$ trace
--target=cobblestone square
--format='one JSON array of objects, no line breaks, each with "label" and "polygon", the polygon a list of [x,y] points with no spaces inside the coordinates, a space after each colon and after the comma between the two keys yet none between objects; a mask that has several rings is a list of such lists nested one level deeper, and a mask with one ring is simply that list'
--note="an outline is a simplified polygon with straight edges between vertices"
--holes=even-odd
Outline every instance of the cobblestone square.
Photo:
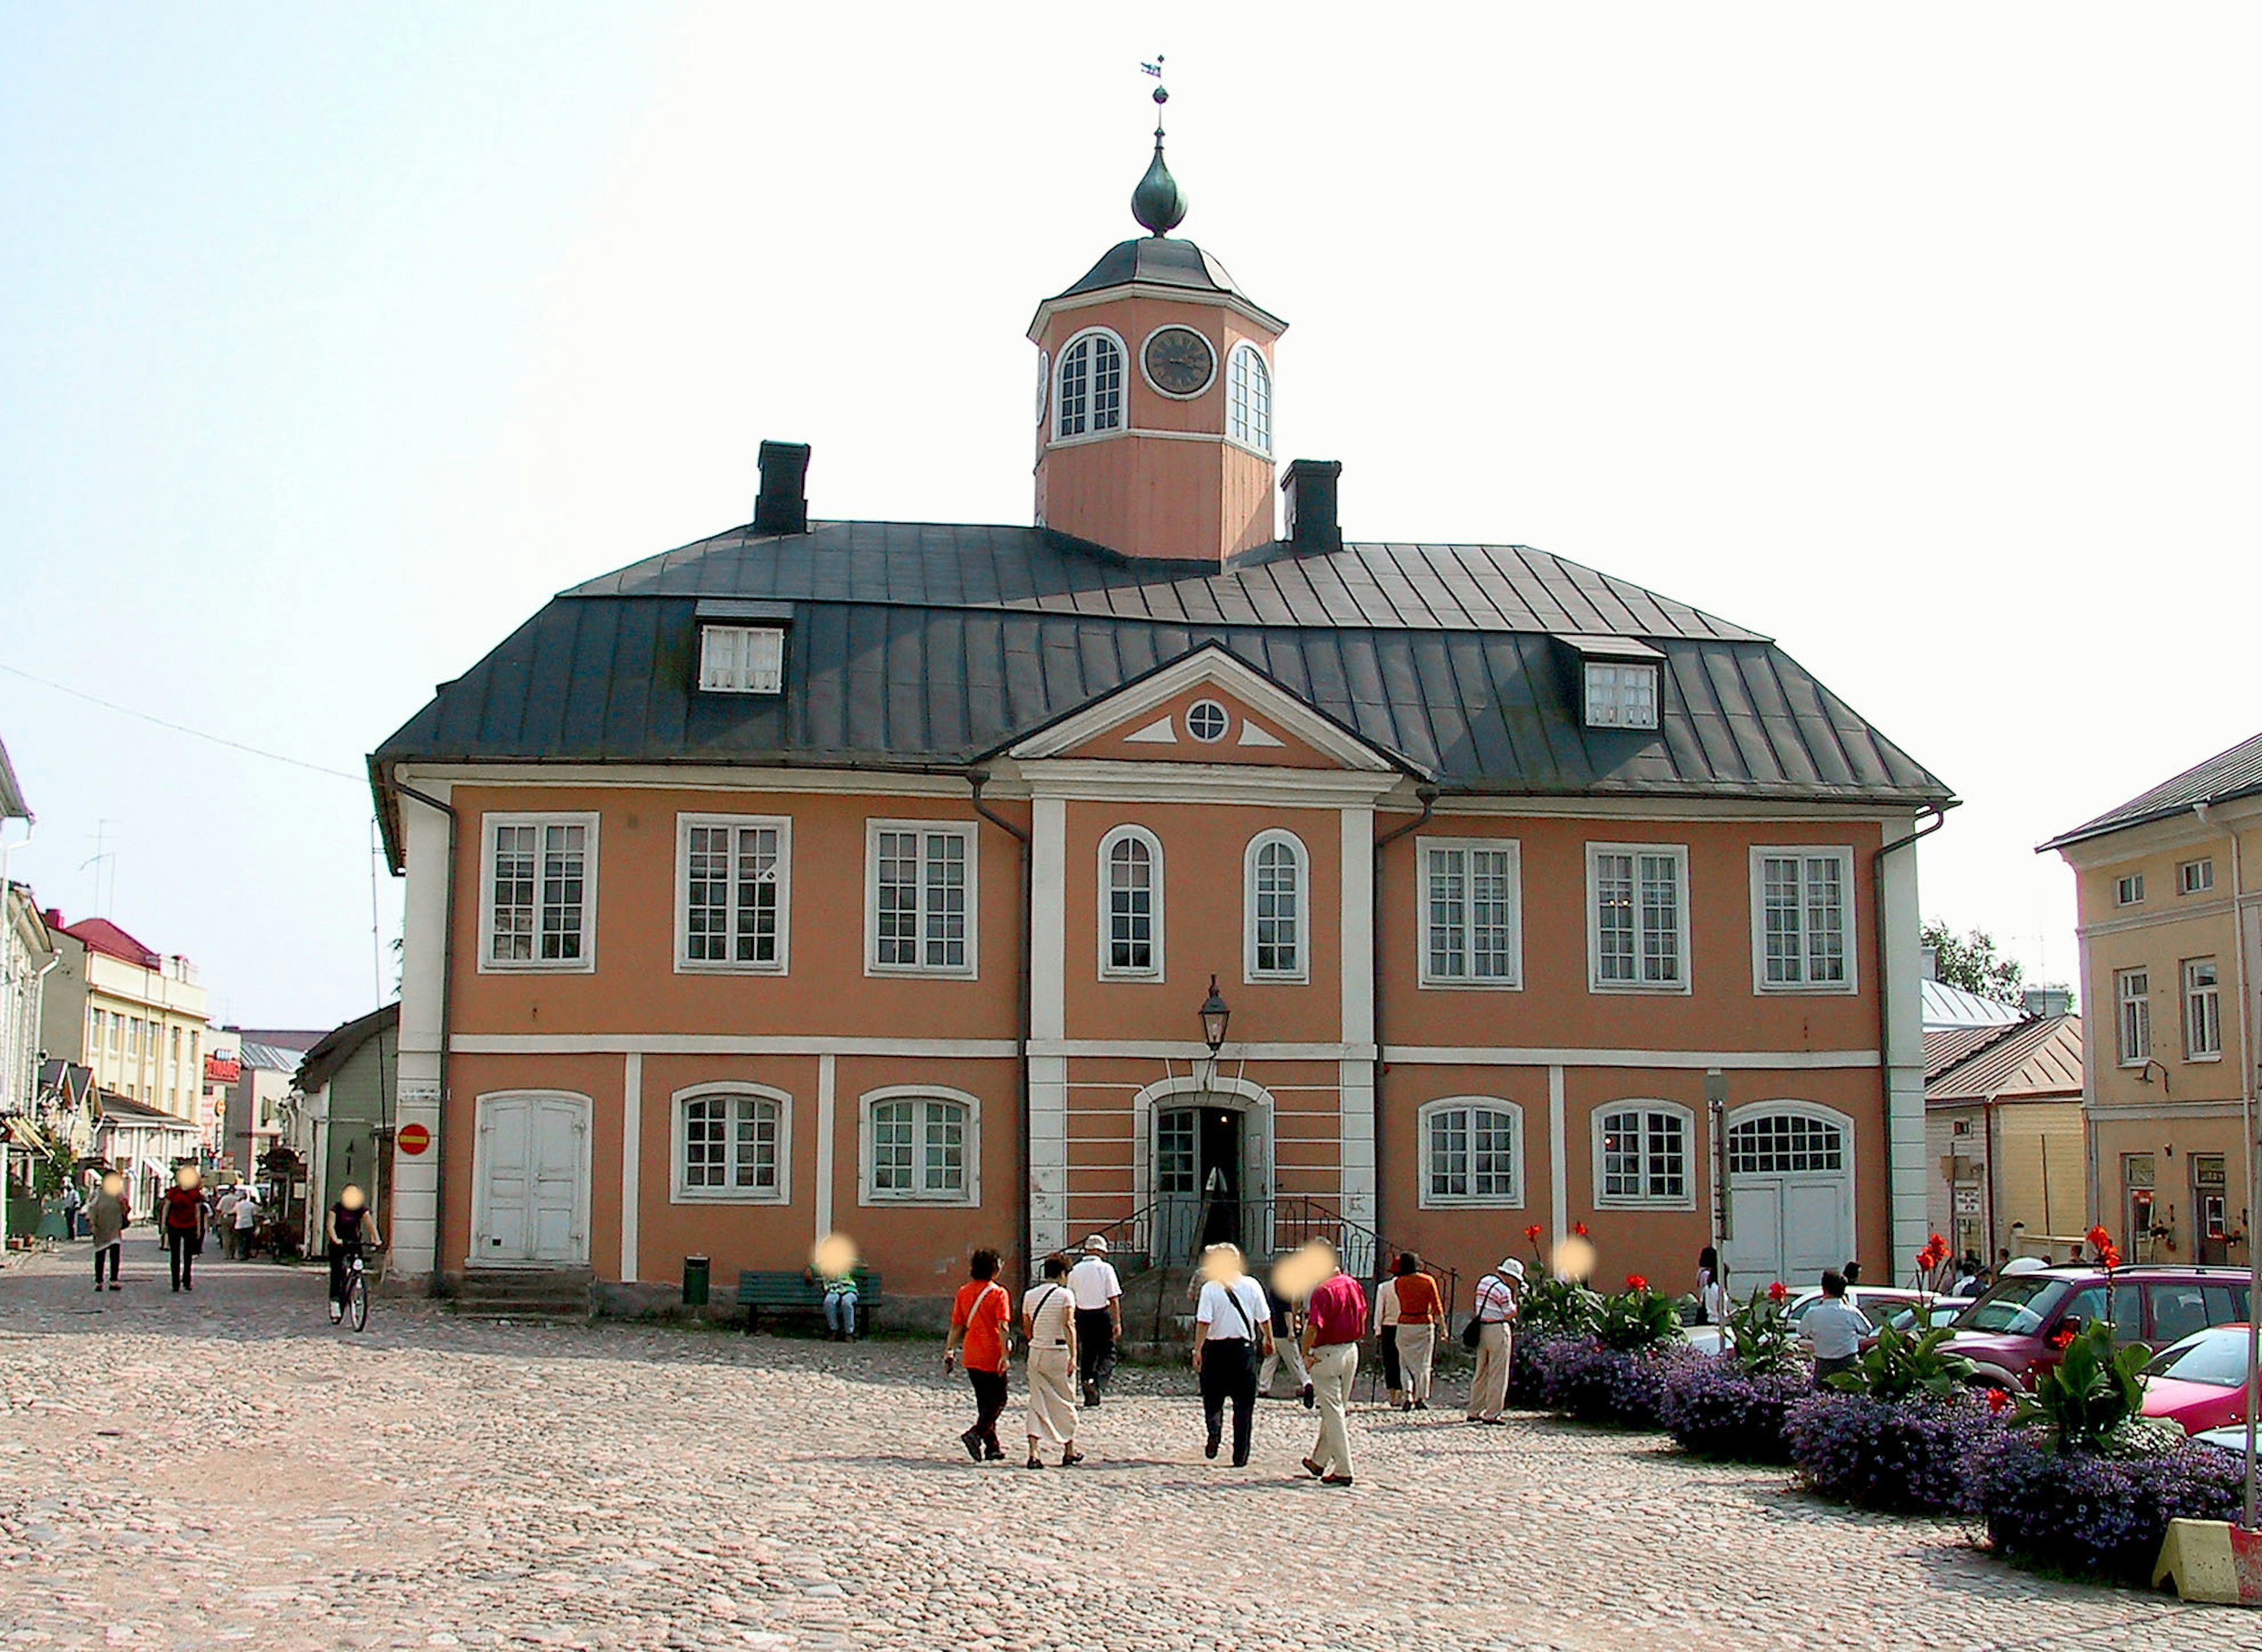
[{"label": "cobblestone square", "polygon": [[602,1323],[585,1328],[460,1321],[426,1303],[382,1299],[363,1335],[326,1325],[320,1269],[209,1262],[191,1295],[171,1295],[147,1235],[129,1239],[125,1291],[97,1296],[83,1282],[84,1246],[0,1272],[0,1645],[48,1648],[387,1648],[513,1645],[595,1648],[2084,1648],[2262,1645],[2262,1625],[2237,1612],[2022,1577],[1984,1556],[1963,1524],[1852,1516],[1796,1492],[1780,1473],[1693,1464],[1650,1435],[1616,1435],[1524,1418],[1500,1429],[1466,1426],[1452,1403],[1416,1419],[1372,1408],[1355,1417],[1358,1484],[1327,1490],[1299,1474],[1312,1426],[1294,1404],[1264,1404],[1249,1469],[1204,1462],[1190,1377],[1135,1370],[1080,1427],[1088,1465],[1033,1474],[1019,1465],[1019,1392],[1001,1428],[1013,1460],[977,1469],[953,1439],[971,1416],[963,1381],[942,1376],[935,1342],[884,1340],[854,1345]]}]

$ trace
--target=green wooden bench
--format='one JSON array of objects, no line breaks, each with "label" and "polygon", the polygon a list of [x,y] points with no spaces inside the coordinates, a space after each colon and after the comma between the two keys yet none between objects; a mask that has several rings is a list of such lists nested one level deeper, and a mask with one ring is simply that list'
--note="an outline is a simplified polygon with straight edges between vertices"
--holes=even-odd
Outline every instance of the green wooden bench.
[{"label": "green wooden bench", "polygon": [[[781,1270],[747,1270],[740,1272],[736,1295],[737,1304],[746,1311],[744,1330],[752,1335],[763,1312],[824,1314],[825,1286],[802,1272]],[[863,1333],[881,1301],[881,1278],[877,1273],[858,1273],[858,1334]]]}]

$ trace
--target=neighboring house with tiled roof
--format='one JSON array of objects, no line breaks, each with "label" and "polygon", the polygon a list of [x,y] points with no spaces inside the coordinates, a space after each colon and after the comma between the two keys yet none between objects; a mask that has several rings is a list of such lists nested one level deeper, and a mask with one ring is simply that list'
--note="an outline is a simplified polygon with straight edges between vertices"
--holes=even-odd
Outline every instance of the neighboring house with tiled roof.
[{"label": "neighboring house with tiled roof", "polygon": [[[1913,1257],[1925,1235],[1922,1032],[1913,834],[1952,792],[1767,635],[1557,555],[1512,543],[1346,541],[1336,508],[1342,466],[1273,455],[1273,362],[1282,327],[1143,196],[1147,226],[1036,311],[1035,506],[1028,526],[810,519],[805,447],[765,442],[753,521],[563,590],[407,720],[369,759],[385,843],[408,882],[397,1117],[432,1147],[400,1165],[394,1266],[407,1274],[544,1265],[590,1268],[602,1282],[669,1281],[693,1251],[731,1270],[802,1267],[812,1241],[836,1228],[860,1242],[896,1300],[945,1297],[978,1243],[1027,1259],[1103,1228],[1129,1256],[1181,1261],[1206,1238],[1257,1252],[1324,1232],[1368,1269],[1382,1240],[1469,1274],[1496,1261],[1503,1232],[1603,1224],[1614,1266],[1676,1278],[1714,1232],[1713,1165],[1730,1167],[1739,1274],[1790,1277],[1858,1254]],[[1231,1028],[1214,1058],[1196,1013],[1214,984]]]},{"label": "neighboring house with tiled roof", "polygon": [[2262,734],[2195,765],[2041,845],[2062,856],[2075,872],[2084,1000],[2096,1021],[2085,1091],[2091,1139],[2090,1211],[2117,1235],[2152,1233],[2150,1247],[2161,1259],[2247,1264],[2254,1167],[2242,1121],[2253,1104],[2255,990],[2262,982]]},{"label": "neighboring house with tiled roof", "polygon": [[1981,1028],[1944,1028],[1927,1031],[1927,1139],[1931,1167],[1929,1203],[1933,1230],[1949,1237],[1958,1255],[1971,1252],[1992,1262],[2003,1249],[2016,1254],[2042,1254],[2047,1239],[2064,1239],[2087,1231],[2085,1138],[2082,1109],[2083,1024],[2078,1015],[2021,1016],[2008,1024]]}]

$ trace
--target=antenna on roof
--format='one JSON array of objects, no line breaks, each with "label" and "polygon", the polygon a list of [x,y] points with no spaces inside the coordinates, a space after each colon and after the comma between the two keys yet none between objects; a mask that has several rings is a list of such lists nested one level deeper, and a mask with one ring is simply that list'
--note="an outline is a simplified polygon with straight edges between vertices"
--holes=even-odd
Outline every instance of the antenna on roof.
[{"label": "antenna on roof", "polygon": [[1161,82],[1163,73],[1163,56],[1159,53],[1154,61],[1141,64],[1142,73],[1158,81],[1151,95],[1157,110],[1154,155],[1131,200],[1135,219],[1156,237],[1163,237],[1184,220],[1187,208],[1186,196],[1169,170],[1163,158],[1163,106],[1168,103],[1169,93]]}]

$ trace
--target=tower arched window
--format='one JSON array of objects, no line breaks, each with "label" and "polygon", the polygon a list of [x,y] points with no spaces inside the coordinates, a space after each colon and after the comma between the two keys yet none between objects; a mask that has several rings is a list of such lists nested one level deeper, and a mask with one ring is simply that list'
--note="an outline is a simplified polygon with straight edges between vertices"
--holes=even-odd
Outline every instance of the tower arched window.
[{"label": "tower arched window", "polygon": [[1113,829],[1102,841],[1102,947],[1100,970],[1102,976],[1160,978],[1163,972],[1163,891],[1161,845],[1153,834],[1140,827],[1127,825]]},{"label": "tower arched window", "polygon": [[1288,831],[1274,830],[1259,834],[1250,844],[1245,863],[1245,978],[1251,980],[1307,980],[1307,858],[1302,842]]},{"label": "tower arched window", "polygon": [[1234,351],[1230,363],[1228,390],[1228,434],[1232,439],[1268,455],[1271,452],[1271,390],[1269,369],[1260,350],[1244,343]]},{"label": "tower arched window", "polygon": [[1109,334],[1094,331],[1077,337],[1061,354],[1059,371],[1056,435],[1069,437],[1117,429],[1122,423],[1125,352],[1120,341]]}]

